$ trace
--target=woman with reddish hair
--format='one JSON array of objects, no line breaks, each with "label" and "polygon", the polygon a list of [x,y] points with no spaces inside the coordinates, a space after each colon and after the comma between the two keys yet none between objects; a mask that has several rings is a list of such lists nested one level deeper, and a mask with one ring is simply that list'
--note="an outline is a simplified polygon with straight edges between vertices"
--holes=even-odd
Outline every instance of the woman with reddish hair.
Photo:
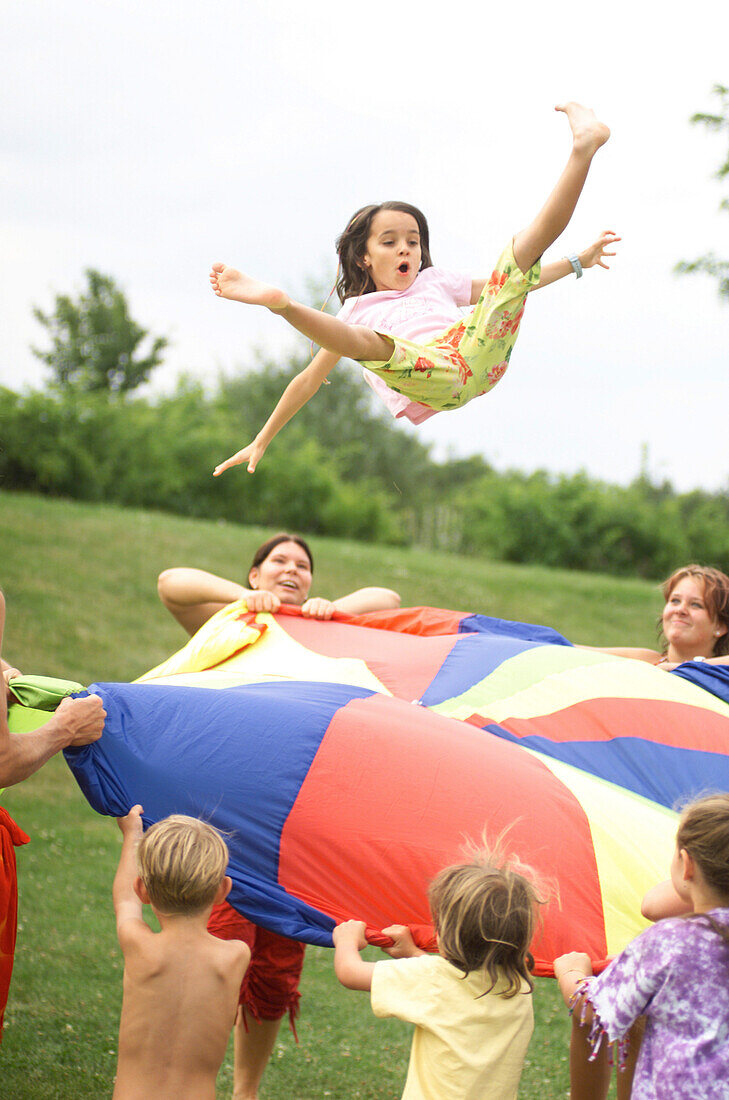
[{"label": "woman with reddish hair", "polygon": [[692,661],[729,665],[729,577],[718,569],[691,564],[674,571],[662,585],[665,606],[658,622],[659,635],[665,643],[661,651],[628,647],[591,647],[607,653],[642,660],[670,671],[683,662]]}]

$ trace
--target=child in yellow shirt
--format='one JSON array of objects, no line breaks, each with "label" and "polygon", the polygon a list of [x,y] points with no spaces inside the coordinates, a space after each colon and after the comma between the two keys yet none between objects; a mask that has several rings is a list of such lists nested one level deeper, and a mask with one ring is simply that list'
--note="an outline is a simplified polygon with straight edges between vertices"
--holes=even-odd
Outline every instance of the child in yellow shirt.
[{"label": "child in yellow shirt", "polygon": [[439,954],[427,954],[416,947],[407,927],[393,926],[381,930],[395,941],[387,951],[393,959],[372,963],[361,959],[359,952],[366,944],[364,922],[347,921],[334,929],[335,973],[345,987],[370,991],[372,1008],[377,1017],[393,1016],[416,1024],[403,1100],[421,1100],[436,1096],[441,1100],[512,1100],[516,1097],[523,1063],[533,1029],[529,946],[533,935],[539,898],[531,881],[493,853],[483,851],[470,862],[446,868],[437,875],[429,889],[430,908],[438,938]]}]

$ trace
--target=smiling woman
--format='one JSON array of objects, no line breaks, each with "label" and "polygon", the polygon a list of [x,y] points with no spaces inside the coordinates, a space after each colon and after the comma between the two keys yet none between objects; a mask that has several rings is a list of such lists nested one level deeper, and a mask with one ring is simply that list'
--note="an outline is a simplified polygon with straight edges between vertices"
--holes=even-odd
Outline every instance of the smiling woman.
[{"label": "smiling woman", "polygon": [[665,605],[659,621],[660,632],[665,641],[663,652],[647,649],[624,647],[582,647],[596,648],[603,652],[642,660],[670,671],[684,661],[699,661],[714,664],[729,665],[729,577],[717,569],[692,564],[677,569],[664,583],[662,587]]},{"label": "smiling woman", "polygon": [[255,553],[248,574],[248,587],[204,571],[192,568],[172,568],[161,573],[158,580],[158,593],[163,604],[191,636],[215,613],[236,600],[245,599],[249,611],[276,613],[283,604],[301,607],[303,616],[320,619],[329,619],[337,612],[355,614],[400,607],[400,597],[397,592],[385,587],[368,587],[359,589],[331,601],[321,597],[308,598],[313,572],[313,558],[308,544],[299,536],[279,533],[260,546]]},{"label": "smiling woman", "polygon": [[[218,611],[234,601],[245,599],[249,611],[275,613],[283,605],[298,606],[304,616],[327,621],[337,612],[354,614],[400,607],[400,595],[389,588],[373,587],[362,588],[334,600],[309,596],[313,572],[313,556],[307,543],[302,537],[279,532],[256,550],[247,576],[249,588],[195,568],[174,568],[162,572],[157,583],[161,601],[191,636]],[[208,930],[219,938],[243,940],[251,948],[251,962],[242,985],[234,1031],[234,1096],[254,1098],[270,1057],[283,1016],[288,1012],[292,1023],[298,1009],[298,988],[304,956],[304,945],[255,926],[225,903],[214,907]]]}]

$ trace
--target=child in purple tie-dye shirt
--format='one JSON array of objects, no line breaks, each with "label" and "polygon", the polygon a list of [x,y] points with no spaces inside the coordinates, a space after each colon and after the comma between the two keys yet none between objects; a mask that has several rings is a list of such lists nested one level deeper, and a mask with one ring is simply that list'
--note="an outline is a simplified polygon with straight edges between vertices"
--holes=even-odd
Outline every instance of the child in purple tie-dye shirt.
[{"label": "child in purple tie-dye shirt", "polygon": [[[607,1093],[611,1068],[604,1057],[597,1061],[602,1042],[620,1041],[621,1065],[625,1062],[627,1035],[641,1016],[646,1024],[631,1083],[630,1072],[618,1075],[620,1097],[624,1088],[633,1100],[729,1100],[729,794],[722,793],[703,798],[689,805],[681,815],[670,873],[674,890],[692,909],[688,916],[661,920],[629,944],[601,975],[593,978],[589,956],[574,951],[555,960],[555,974],[566,1002],[574,1009],[571,1053],[571,1100],[601,1100]],[[583,1025],[590,1029],[587,1043]]]}]

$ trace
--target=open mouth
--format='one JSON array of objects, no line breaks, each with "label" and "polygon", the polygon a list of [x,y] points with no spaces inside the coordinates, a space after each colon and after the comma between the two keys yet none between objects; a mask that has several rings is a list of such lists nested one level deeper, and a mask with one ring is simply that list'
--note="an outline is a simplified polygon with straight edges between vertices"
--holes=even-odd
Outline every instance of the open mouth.
[{"label": "open mouth", "polygon": [[399,273],[403,274],[407,274],[409,270],[409,264],[406,262],[404,262],[399,265],[398,269]]}]

